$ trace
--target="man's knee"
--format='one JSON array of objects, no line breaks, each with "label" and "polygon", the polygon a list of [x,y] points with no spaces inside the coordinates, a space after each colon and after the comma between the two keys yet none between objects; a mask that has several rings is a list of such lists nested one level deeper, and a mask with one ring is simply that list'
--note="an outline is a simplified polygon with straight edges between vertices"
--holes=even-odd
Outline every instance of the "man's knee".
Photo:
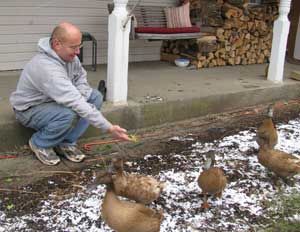
[{"label": "man's knee", "polygon": [[63,122],[66,126],[66,127],[70,127],[74,126],[77,122],[78,121],[78,117],[76,113],[72,110],[68,108],[65,108],[61,113],[61,118]]},{"label": "man's knee", "polygon": [[92,104],[98,109],[100,109],[101,106],[103,102],[103,98],[102,94],[98,91],[99,90],[93,89],[93,91],[89,100],[87,101]]},{"label": "man's knee", "polygon": [[58,134],[56,135],[62,134],[66,132],[75,125],[75,124],[77,120],[77,114],[71,109],[63,106],[57,105],[56,107],[52,107],[52,112],[49,112],[48,115],[45,115],[43,124],[38,126],[38,131],[39,129],[44,128],[47,133],[52,134]]}]

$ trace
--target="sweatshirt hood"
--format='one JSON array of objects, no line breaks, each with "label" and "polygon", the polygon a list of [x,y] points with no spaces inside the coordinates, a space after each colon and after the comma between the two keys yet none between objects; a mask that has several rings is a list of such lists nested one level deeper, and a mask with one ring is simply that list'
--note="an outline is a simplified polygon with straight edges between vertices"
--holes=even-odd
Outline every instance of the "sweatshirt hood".
[{"label": "sweatshirt hood", "polygon": [[47,38],[41,38],[38,43],[38,49],[39,53],[43,53],[57,60],[64,65],[67,63],[61,59],[51,47],[50,44],[50,37],[45,37]]}]

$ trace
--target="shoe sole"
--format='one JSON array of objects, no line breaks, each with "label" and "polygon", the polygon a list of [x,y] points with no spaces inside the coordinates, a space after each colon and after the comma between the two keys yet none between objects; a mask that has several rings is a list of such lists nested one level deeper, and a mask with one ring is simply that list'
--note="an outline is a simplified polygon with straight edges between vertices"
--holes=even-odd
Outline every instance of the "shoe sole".
[{"label": "shoe sole", "polygon": [[42,158],[41,157],[38,153],[35,152],[32,144],[30,140],[29,142],[29,145],[32,151],[38,159],[39,161],[46,165],[51,166],[57,165],[60,161],[61,160],[57,160],[57,161],[53,163],[54,162],[48,162],[46,161]]},{"label": "shoe sole", "polygon": [[66,154],[63,153],[58,150],[59,149],[54,148],[55,152],[60,155],[63,156],[70,161],[77,163],[82,162],[85,158],[86,156],[85,155],[80,159],[74,159]]},{"label": "shoe sole", "polygon": [[72,158],[68,157],[70,156],[64,155],[67,159],[73,162],[74,162],[78,163],[83,161],[85,159],[85,155],[84,157],[80,159],[76,159],[76,160]]}]

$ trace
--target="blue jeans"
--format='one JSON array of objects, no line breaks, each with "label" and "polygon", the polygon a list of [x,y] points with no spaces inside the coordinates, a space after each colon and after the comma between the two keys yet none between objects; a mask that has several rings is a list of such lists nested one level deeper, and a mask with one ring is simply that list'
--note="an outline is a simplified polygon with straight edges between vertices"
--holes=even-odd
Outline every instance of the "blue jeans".
[{"label": "blue jeans", "polygon": [[[31,138],[32,143],[38,147],[45,148],[52,148],[59,145],[65,146],[68,145],[75,145],[80,136],[86,131],[89,126],[89,122],[83,118],[79,118],[77,114],[71,109],[59,104],[55,102],[48,102],[50,103],[45,103],[32,107],[27,110],[23,111],[15,111],[16,115],[16,119],[21,122],[24,126],[35,129],[37,132],[34,133]],[[93,89],[92,93],[90,97],[87,102],[94,105],[99,110],[103,102],[103,97],[101,93],[97,90]]]}]

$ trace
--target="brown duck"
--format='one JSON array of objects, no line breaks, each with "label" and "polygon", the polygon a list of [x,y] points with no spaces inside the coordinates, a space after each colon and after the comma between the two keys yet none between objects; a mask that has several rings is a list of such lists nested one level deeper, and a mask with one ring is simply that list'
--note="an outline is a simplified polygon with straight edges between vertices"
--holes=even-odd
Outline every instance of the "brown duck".
[{"label": "brown duck", "polygon": [[131,202],[124,200],[120,200],[113,190],[113,186],[111,185],[107,185],[107,189],[102,205],[101,214],[103,219],[111,228],[117,232],[159,232],[161,223],[163,218],[163,214],[162,210],[156,211],[143,205],[143,204]]},{"label": "brown duck", "polygon": [[210,206],[207,201],[207,196],[208,194],[213,195],[217,195],[220,199],[222,196],[222,192],[227,184],[227,180],[222,169],[217,167],[214,167],[215,159],[215,155],[212,151],[207,154],[206,162],[205,160],[204,168],[203,172],[199,175],[198,180],[198,184],[201,189],[204,196],[204,201],[202,207],[206,209],[210,207]]},{"label": "brown duck", "polygon": [[268,144],[266,145],[262,145],[260,148],[258,155],[258,160],[260,164],[261,164],[269,170],[273,172],[279,177],[285,179],[289,177],[291,177],[299,173],[300,173],[300,159],[292,155],[285,152],[273,149],[270,149]]},{"label": "brown duck", "polygon": [[119,158],[120,159],[112,159],[113,168],[116,170],[116,174],[112,176],[114,187],[115,193],[120,196],[126,197],[132,200],[134,200],[140,203],[147,204],[151,203],[159,197],[163,189],[165,184],[162,182],[157,181],[154,177],[137,174],[133,174],[124,172],[123,167],[123,160]]},{"label": "brown duck", "polygon": [[273,120],[273,110],[272,106],[269,106],[267,110],[266,118],[265,118],[260,126],[257,131],[257,138],[256,140],[259,146],[263,146],[261,145],[267,146],[270,148],[274,148],[278,141],[278,136],[277,131],[274,125]]}]

